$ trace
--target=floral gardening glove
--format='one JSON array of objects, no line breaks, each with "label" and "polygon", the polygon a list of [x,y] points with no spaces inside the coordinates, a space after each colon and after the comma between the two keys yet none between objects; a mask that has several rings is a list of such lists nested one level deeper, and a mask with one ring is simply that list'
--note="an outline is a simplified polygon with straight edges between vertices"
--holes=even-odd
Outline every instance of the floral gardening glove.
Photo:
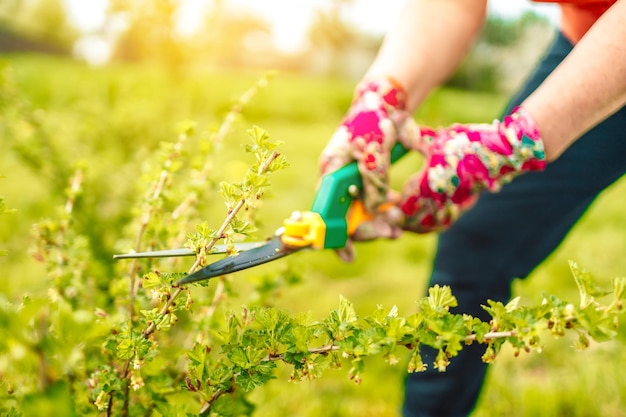
[{"label": "floral gardening glove", "polygon": [[491,124],[454,125],[438,132],[421,130],[423,134],[432,136],[431,155],[427,158],[425,168],[406,183],[399,204],[404,217],[401,227],[405,230],[421,233],[444,230],[450,226],[460,215],[475,203],[481,191],[486,190],[495,192],[517,175],[529,171],[539,171],[544,169],[546,164],[542,139],[533,119],[523,108],[518,107],[501,121],[496,121]]},{"label": "floral gardening glove", "polygon": [[406,94],[402,88],[391,79],[383,77],[362,82],[357,86],[351,106],[343,121],[323,151],[320,158],[321,175],[332,172],[353,161],[357,161],[363,182],[363,198],[366,209],[372,212],[381,204],[386,201],[389,188],[388,171],[390,163],[390,150],[398,141],[407,148],[425,152],[427,145],[421,141],[421,133],[411,116],[406,110]]}]

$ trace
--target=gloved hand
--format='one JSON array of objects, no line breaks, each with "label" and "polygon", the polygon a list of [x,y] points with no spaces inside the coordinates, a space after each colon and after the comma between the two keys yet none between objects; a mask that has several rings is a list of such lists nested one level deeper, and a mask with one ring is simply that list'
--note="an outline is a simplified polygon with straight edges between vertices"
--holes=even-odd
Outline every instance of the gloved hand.
[{"label": "gloved hand", "polygon": [[422,140],[420,131],[411,116],[406,110],[406,94],[402,88],[391,79],[383,77],[364,81],[358,85],[349,111],[323,151],[320,158],[321,175],[332,172],[351,162],[356,161],[363,180],[363,198],[366,209],[373,213],[378,206],[386,201],[389,188],[388,171],[390,163],[390,151],[397,141],[407,148],[424,152],[427,146]]},{"label": "gloved hand", "polygon": [[404,216],[399,225],[402,229],[420,233],[444,230],[450,226],[458,217],[475,203],[480,193],[485,190],[495,192],[516,176],[527,171],[539,171],[544,169],[546,164],[542,138],[533,118],[522,108],[518,107],[501,121],[488,124],[455,125],[433,133],[431,155],[427,158],[425,168],[406,183],[398,205]]}]

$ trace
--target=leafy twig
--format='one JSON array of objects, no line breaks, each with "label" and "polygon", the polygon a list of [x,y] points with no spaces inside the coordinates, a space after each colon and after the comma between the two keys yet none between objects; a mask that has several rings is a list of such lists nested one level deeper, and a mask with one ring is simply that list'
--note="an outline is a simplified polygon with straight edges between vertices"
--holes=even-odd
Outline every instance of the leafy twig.
[{"label": "leafy twig", "polygon": [[[226,230],[229,225],[237,215],[241,209],[245,206],[247,197],[244,194],[232,210],[229,211],[225,220],[215,234],[216,236],[209,241],[205,248],[205,252],[210,252],[211,248],[221,239],[222,239]],[[180,294],[185,291],[185,287],[178,287],[175,290],[163,305],[159,311],[159,315],[165,315],[169,310]],[[259,167],[258,172],[260,175],[265,174],[271,165],[280,155],[278,152],[274,151],[270,155]],[[142,333],[144,338],[148,338],[157,328],[156,324],[153,320]],[[188,271],[189,274],[198,269],[203,261],[202,257],[197,257],[194,263]]]},{"label": "leafy twig", "polygon": [[[211,135],[210,142],[216,144],[221,144],[229,133],[238,116],[260,90],[268,85],[269,80],[273,75],[272,71],[261,77],[254,85],[244,92],[232,106],[229,111],[223,119],[221,124],[217,131]],[[192,203],[198,199],[198,193],[194,191],[189,194],[172,212],[172,218],[178,218],[182,212],[186,210]],[[207,158],[202,167],[197,174],[196,181],[203,183],[207,180],[209,174],[212,168],[212,164],[211,160]]]},{"label": "leafy twig", "polygon": [[[175,159],[181,155],[183,147],[188,138],[188,132],[184,131],[179,134],[177,140],[168,156],[164,162],[157,179],[154,183],[147,203],[143,213],[140,217],[139,229],[136,236],[134,248],[135,252],[140,252],[144,234],[150,222],[155,209],[155,202],[160,198],[168,179],[171,175],[172,167]],[[130,299],[128,305],[131,321],[134,316],[135,297],[139,286],[139,281],[137,278],[137,273],[139,266],[138,260],[134,259],[129,268],[130,284]]]}]

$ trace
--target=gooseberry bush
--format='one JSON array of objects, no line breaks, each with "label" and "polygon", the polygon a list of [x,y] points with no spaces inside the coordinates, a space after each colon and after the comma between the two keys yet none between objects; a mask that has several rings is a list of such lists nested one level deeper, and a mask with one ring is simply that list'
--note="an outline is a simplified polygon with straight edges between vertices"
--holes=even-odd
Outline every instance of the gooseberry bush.
[{"label": "gooseberry bush", "polygon": [[[236,254],[236,242],[256,237],[258,211],[274,173],[289,167],[278,143],[263,128],[252,127],[245,150],[249,158],[248,169],[237,182],[215,181],[220,176],[213,168],[239,112],[268,81],[263,77],[235,103],[219,128],[204,131],[191,122],[181,122],[176,139],[162,146],[144,165],[144,173],[137,181],[137,201],[116,248],[117,252],[153,250],[186,247],[197,253],[193,261],[149,259],[111,262],[111,267],[103,268],[90,256],[88,236],[75,220],[82,201],[90,191],[82,185],[87,165],[78,163],[65,190],[65,202],[54,219],[43,220],[34,227],[35,245],[32,255],[47,267],[46,290],[36,294],[24,294],[21,300],[0,299],[0,351],[7,353],[0,357],[0,413],[11,416],[45,415],[53,410],[56,415],[175,416],[201,415],[229,417],[252,415],[255,410],[248,393],[274,379],[277,366],[289,367],[293,382],[319,379],[330,369],[347,369],[347,377],[357,383],[367,377],[366,358],[376,357],[392,366],[408,362],[407,372],[419,372],[431,366],[443,372],[465,346],[476,343],[485,346],[484,362],[494,362],[505,344],[513,347],[516,354],[541,349],[544,335],[560,337],[569,332],[576,335],[578,349],[588,347],[591,339],[601,342],[615,337],[623,304],[626,278],[615,278],[611,289],[597,288],[591,275],[573,263],[569,264],[581,296],[576,304],[548,294],[538,306],[524,306],[517,297],[506,304],[490,301],[484,307],[492,319],[488,321],[450,311],[457,303],[450,287],[433,286],[416,304],[415,311],[402,315],[396,307],[375,306],[368,314],[359,314],[351,301],[341,296],[326,317],[316,317],[310,312],[293,313],[274,305],[275,288],[298,280],[291,272],[275,275],[256,287],[254,296],[239,302],[240,309],[227,302],[240,297],[231,282],[236,278],[226,276],[186,286],[177,286],[178,279],[206,264],[216,243],[226,244],[229,257]],[[224,204],[221,220],[212,224],[202,219],[208,204],[217,206],[216,200]],[[424,363],[420,354],[425,346],[438,351],[434,363]],[[0,199],[0,215],[9,212]]]}]

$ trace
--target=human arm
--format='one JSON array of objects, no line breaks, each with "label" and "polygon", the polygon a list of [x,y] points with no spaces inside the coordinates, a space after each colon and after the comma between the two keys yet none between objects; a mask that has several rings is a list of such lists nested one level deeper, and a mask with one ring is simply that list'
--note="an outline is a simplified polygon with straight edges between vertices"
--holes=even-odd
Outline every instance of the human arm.
[{"label": "human arm", "polygon": [[443,81],[458,65],[465,55],[482,24],[486,11],[486,0],[407,0],[398,22],[390,29],[373,64],[356,89],[351,108],[322,153],[320,160],[320,170],[322,174],[331,172],[356,159],[363,179],[364,201],[367,208],[373,210],[387,199],[389,155],[390,148],[397,142],[401,142],[406,148],[420,151],[426,155],[428,144],[423,142],[421,133],[411,117],[411,113],[433,88]]},{"label": "human arm", "polygon": [[[626,13],[626,2],[616,2],[576,46],[571,54],[554,72],[521,106],[528,117],[530,129],[522,127],[515,136],[520,140],[534,131],[540,132],[538,139],[545,149],[545,159],[549,162],[555,159],[582,134],[626,104],[626,27],[622,24]],[[389,74],[404,85],[408,94],[409,112],[422,102],[427,94],[452,72],[471,43],[480,22],[477,5],[483,1],[459,1],[447,0],[437,1],[409,1],[398,24],[392,29],[365,79]],[[444,166],[453,171],[458,167],[458,157],[445,150],[441,145],[435,155],[428,155],[425,170],[409,180],[400,201],[405,210],[405,219],[400,224],[411,230],[422,232],[442,229],[450,225],[485,190],[496,191],[502,183],[527,170],[528,164],[523,160],[506,160],[507,168],[506,176],[492,175],[488,179],[478,176],[468,176],[462,184],[447,190],[437,190],[424,180],[428,175]],[[435,9],[449,7],[458,11],[462,3],[471,12],[461,15],[449,14],[442,22],[451,22],[468,15],[474,24],[447,26],[424,12],[426,33],[431,32],[425,41],[416,34],[421,31],[417,24],[407,23],[410,10],[419,4],[421,10],[430,7]],[[463,129],[479,142],[496,132],[503,137],[508,135],[499,120],[490,125],[470,125]],[[458,134],[452,129],[443,129],[443,134],[432,133],[440,142]],[[435,222],[424,225],[415,219],[415,213],[427,217],[429,210]],[[532,170],[541,169],[543,164],[532,163]],[[441,42],[435,42],[441,31],[445,32]],[[411,39],[417,39],[414,49]],[[489,162],[485,160],[481,163],[486,166]],[[470,152],[466,147],[462,152]],[[439,204],[432,204],[436,199]]]},{"label": "human arm", "polygon": [[[626,1],[617,1],[594,25],[564,61],[522,105],[534,118],[544,141],[547,161],[553,161],[573,142],[588,130],[625,105],[626,99]],[[385,76],[391,77],[405,87],[408,98],[407,110],[412,111],[424,100],[431,91],[452,74],[469,49],[481,28],[486,12],[486,0],[408,0],[404,6],[399,20],[388,32],[376,58],[364,79]]]},{"label": "human arm", "polygon": [[543,83],[521,104],[533,117],[543,138],[547,161],[549,162],[557,158],[563,151],[588,130],[621,108],[626,104],[626,26],[624,22],[626,18],[626,1],[617,1],[594,25],[575,47],[571,53]]},{"label": "human arm", "polygon": [[[519,132],[528,137],[530,130],[539,131],[547,162],[553,161],[569,146],[584,133],[626,104],[626,31],[622,23],[626,13],[625,2],[616,2],[573,49],[569,56],[557,68],[520,106],[530,116],[528,126]],[[411,178],[406,184],[402,201],[405,218],[402,224],[405,229],[421,232],[444,229],[455,221],[484,189],[495,191],[477,176],[466,176],[467,180],[449,188],[443,193],[436,192],[433,181],[426,181],[444,166],[452,169],[463,166],[455,161],[473,153],[468,148],[464,148],[460,158],[445,150],[438,149],[433,156],[446,163],[433,163],[434,158],[428,159],[426,170]],[[490,126],[465,125],[465,129],[473,135],[486,139],[500,124],[499,120]],[[442,129],[439,141],[446,142],[447,129]],[[528,170],[517,169],[508,174],[514,176]],[[463,177],[463,171],[458,168],[459,177]]]},{"label": "human arm", "polygon": [[381,77],[391,77],[404,87],[408,97],[407,109],[410,113],[423,102],[431,91],[447,79],[456,69],[466,55],[480,31],[486,16],[487,0],[407,0],[396,24],[389,29],[374,61],[366,73],[364,79],[375,79]]}]

